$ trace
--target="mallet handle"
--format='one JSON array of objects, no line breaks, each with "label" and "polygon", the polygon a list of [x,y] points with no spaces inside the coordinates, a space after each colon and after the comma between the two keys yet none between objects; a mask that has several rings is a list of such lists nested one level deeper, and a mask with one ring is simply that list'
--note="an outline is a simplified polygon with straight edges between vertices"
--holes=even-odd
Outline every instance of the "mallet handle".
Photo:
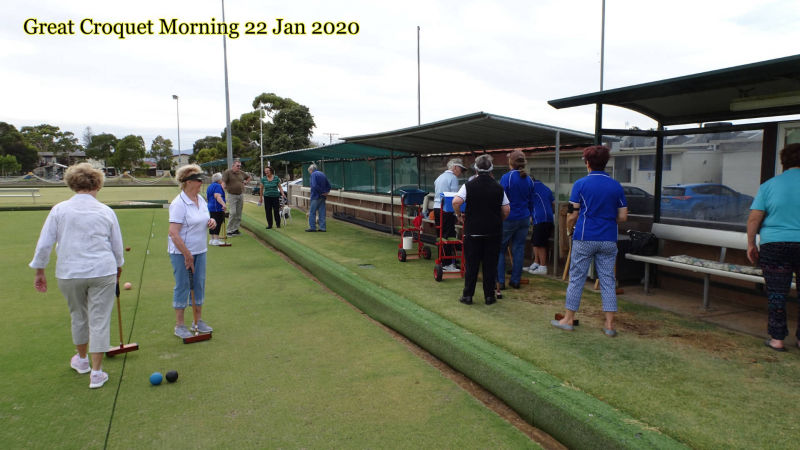
[{"label": "mallet handle", "polygon": [[124,346],[123,341],[123,336],[121,312],[120,293],[119,283],[117,280],[116,287],[116,298],[118,317],[119,332],[120,340],[120,347]]}]

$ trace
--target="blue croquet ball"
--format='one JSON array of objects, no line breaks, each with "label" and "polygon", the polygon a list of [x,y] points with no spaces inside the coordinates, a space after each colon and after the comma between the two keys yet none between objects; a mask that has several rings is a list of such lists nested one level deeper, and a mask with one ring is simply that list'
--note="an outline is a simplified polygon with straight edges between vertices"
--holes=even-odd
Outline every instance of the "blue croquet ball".
[{"label": "blue croquet ball", "polygon": [[167,381],[171,383],[176,381],[178,378],[178,372],[174,370],[173,370],[166,372],[166,377]]},{"label": "blue croquet ball", "polygon": [[159,385],[162,383],[163,377],[161,373],[159,372],[153,372],[155,373],[151,374],[149,379],[151,384],[155,386],[155,385]]}]

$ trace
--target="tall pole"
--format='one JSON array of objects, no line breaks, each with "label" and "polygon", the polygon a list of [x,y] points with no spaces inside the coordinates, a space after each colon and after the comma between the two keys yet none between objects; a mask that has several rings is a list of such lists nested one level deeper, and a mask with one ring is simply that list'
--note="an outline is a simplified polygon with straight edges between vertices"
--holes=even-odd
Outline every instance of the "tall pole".
[{"label": "tall pole", "polygon": [[[601,41],[600,70],[600,91],[603,92],[604,62],[604,46],[605,24],[605,0],[602,0]],[[597,103],[596,108],[595,142],[596,146],[602,144],[602,103]]]},{"label": "tall pole", "polygon": [[173,94],[172,97],[176,101],[176,105],[177,127],[177,142],[178,146],[179,156],[179,158],[181,154],[180,133],[179,108],[179,99],[178,95]]},{"label": "tall pole", "polygon": [[259,174],[259,178],[263,175],[264,171],[263,162],[263,118],[264,111],[263,108],[263,104],[259,103],[260,115],[260,166],[261,170]]},{"label": "tall pole", "polygon": [[420,28],[421,27],[417,26],[417,52],[418,74],[418,125],[422,124],[421,123],[421,89],[420,66]]},{"label": "tall pole", "polygon": [[[225,87],[226,113],[227,161],[228,168],[231,168],[233,164],[232,143],[231,129],[230,110],[229,90],[228,81],[227,55],[226,42],[226,37],[224,33],[223,36],[224,71]],[[225,17],[224,0],[221,0],[222,8],[222,20],[225,24]]]}]

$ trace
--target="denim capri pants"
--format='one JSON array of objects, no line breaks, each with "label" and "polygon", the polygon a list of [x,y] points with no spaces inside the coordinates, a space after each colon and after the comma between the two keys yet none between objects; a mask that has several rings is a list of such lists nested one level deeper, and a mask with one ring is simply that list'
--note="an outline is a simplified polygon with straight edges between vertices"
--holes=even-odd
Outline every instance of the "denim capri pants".
[{"label": "denim capri pants", "polygon": [[[185,266],[183,253],[173,254],[169,253],[170,259],[173,269],[173,273],[175,280],[175,284],[173,296],[173,307],[176,309],[184,309],[191,304],[190,294],[189,273]],[[197,306],[202,306],[204,302],[204,293],[206,273],[206,252],[194,255],[194,290],[195,302]]]}]

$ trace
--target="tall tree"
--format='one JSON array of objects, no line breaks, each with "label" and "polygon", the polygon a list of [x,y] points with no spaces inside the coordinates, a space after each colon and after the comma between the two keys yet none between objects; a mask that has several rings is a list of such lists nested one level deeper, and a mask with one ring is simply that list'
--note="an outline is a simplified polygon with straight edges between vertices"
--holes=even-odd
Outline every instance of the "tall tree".
[{"label": "tall tree", "polygon": [[80,149],[77,139],[72,132],[66,131],[61,131],[59,127],[47,124],[43,124],[35,126],[26,126],[21,128],[20,131],[29,144],[33,145],[38,152],[52,152],[59,161],[64,164],[69,164],[69,154],[74,151]]},{"label": "tall tree", "polygon": [[36,148],[29,144],[21,133],[12,125],[5,122],[0,122],[0,154],[5,155],[14,155],[18,163],[22,166],[22,170],[26,172],[33,170],[38,164],[39,159],[37,153]]},{"label": "tall tree", "polygon": [[84,131],[83,135],[82,136],[82,144],[84,148],[88,148],[91,143],[94,134],[90,126],[87,126]]},{"label": "tall tree", "polygon": [[169,170],[171,166],[173,152],[171,139],[166,139],[159,135],[152,141],[149,156],[156,160],[156,165],[158,169],[165,170]]},{"label": "tall tree", "polygon": [[117,141],[114,152],[110,159],[113,165],[119,169],[131,171],[140,164],[141,161],[145,156],[146,151],[143,138],[141,136],[129,135]]},{"label": "tall tree", "polygon": [[117,144],[118,140],[113,134],[105,133],[97,135],[93,135],[89,144],[86,148],[86,156],[99,161],[103,161],[106,166],[110,166],[111,164],[109,160],[111,157]]},{"label": "tall tree", "polygon": [[18,173],[21,169],[22,165],[18,163],[16,157],[10,154],[0,156],[0,173],[2,176],[6,176],[10,174]]}]

